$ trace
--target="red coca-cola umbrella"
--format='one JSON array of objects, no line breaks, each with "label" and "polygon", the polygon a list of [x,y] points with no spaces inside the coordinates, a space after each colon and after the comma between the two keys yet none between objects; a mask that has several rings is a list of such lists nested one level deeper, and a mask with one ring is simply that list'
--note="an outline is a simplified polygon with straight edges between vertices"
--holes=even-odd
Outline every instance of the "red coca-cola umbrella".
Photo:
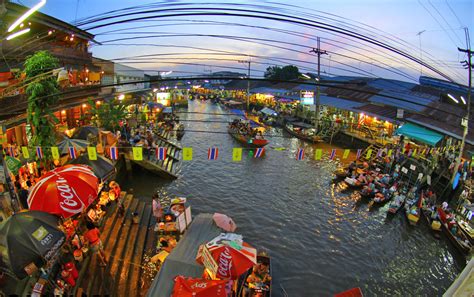
[{"label": "red coca-cola umbrella", "polygon": [[227,292],[226,287],[229,281],[227,280],[210,280],[190,278],[186,278],[182,276],[177,276],[175,279],[175,283],[171,297],[207,297],[211,296],[216,297],[225,297],[229,296]]},{"label": "red coca-cola umbrella", "polygon": [[81,212],[89,206],[97,197],[99,184],[99,180],[88,166],[80,165],[67,165],[49,172],[42,177],[32,189],[28,198],[28,203],[30,210],[37,210],[59,215],[64,218],[68,218]]},{"label": "red coca-cola umbrella", "polygon": [[256,249],[253,248],[246,244],[239,246],[233,244],[223,243],[210,246],[203,246],[200,250],[200,254],[197,258],[197,261],[204,264],[205,266],[211,264],[215,269],[206,266],[215,272],[215,277],[221,279],[236,279],[254,265],[256,264]]}]

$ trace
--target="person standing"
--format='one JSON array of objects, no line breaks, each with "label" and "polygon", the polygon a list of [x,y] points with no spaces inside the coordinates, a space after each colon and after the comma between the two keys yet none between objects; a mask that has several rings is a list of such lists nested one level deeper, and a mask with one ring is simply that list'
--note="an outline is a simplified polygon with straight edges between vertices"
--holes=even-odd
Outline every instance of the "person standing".
[{"label": "person standing", "polygon": [[97,228],[92,222],[88,221],[86,224],[88,231],[84,234],[84,238],[88,241],[90,247],[94,254],[97,254],[101,263],[100,266],[101,266],[105,267],[107,264],[106,257],[104,252],[102,243],[100,237],[100,232]]}]

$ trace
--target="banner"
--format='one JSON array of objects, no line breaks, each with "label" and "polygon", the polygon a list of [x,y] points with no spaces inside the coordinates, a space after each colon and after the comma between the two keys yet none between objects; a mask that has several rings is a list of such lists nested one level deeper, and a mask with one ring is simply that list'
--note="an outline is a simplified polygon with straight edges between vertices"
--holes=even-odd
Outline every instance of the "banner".
[{"label": "banner", "polygon": [[366,159],[370,159],[372,153],[372,149],[369,149],[366,154]]},{"label": "banner", "polygon": [[238,162],[242,160],[242,148],[233,148],[232,160],[235,162]]},{"label": "banner", "polygon": [[29,159],[30,157],[29,151],[27,147],[26,146],[22,146],[21,148],[22,154],[25,159]]},{"label": "banner", "polygon": [[96,147],[89,147],[88,145],[87,150],[89,160],[97,160],[97,152]]},{"label": "banner", "polygon": [[58,147],[54,146],[55,147],[51,147],[51,152],[53,160],[58,160],[60,159],[60,155],[59,152]]},{"label": "banner", "polygon": [[322,154],[322,149],[317,149],[316,148],[315,153],[314,159],[317,160],[321,160]]},{"label": "banner", "polygon": [[188,147],[184,147],[182,151],[183,155],[183,160],[186,161],[191,161],[193,158],[193,149]]},{"label": "banner", "polygon": [[350,151],[349,149],[345,149],[343,154],[342,159],[347,159],[349,155]]},{"label": "banner", "polygon": [[133,160],[138,161],[142,161],[143,159],[143,148],[141,147],[133,147],[132,150],[133,156]]},{"label": "banner", "polygon": [[18,170],[20,169],[22,165],[21,161],[15,158],[10,156],[6,156],[5,158],[5,162],[9,171],[16,175],[18,174]]},{"label": "banner", "polygon": [[387,156],[389,157],[393,156],[392,155],[393,150],[391,149],[389,150],[388,151]]}]

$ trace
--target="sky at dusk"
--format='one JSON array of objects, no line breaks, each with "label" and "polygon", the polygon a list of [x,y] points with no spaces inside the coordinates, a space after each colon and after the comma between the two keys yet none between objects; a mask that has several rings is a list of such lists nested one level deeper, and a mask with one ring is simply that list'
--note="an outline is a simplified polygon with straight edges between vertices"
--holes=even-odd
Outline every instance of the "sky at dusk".
[{"label": "sky at dusk", "polygon": [[[302,72],[316,72],[316,57],[308,51],[316,45],[316,36],[321,37],[321,48],[327,51],[329,55],[322,55],[321,68],[322,73],[338,75],[378,76],[416,82],[421,70],[419,65],[397,54],[341,34],[336,34],[312,27],[265,19],[231,16],[174,16],[139,21],[89,30],[102,45],[91,46],[94,56],[117,61],[149,72],[173,70],[178,75],[206,73],[227,70],[245,73],[245,65],[237,61],[249,59],[244,55],[252,55],[252,76],[262,76],[265,69],[271,65],[296,64]],[[200,5],[198,1],[148,1],[126,0],[50,0],[40,11],[65,21],[74,23],[85,18],[128,7],[149,4],[156,5],[138,9],[164,9],[193,4],[194,11],[209,11],[219,8],[249,9],[289,15],[295,20],[303,18],[350,30],[390,45],[423,60],[441,70],[460,83],[467,83],[467,73],[458,62],[467,58],[458,52],[457,47],[466,47],[466,41],[463,27],[468,27],[472,36],[474,9],[473,0],[392,0],[274,1],[204,1],[209,5]],[[39,0],[21,0],[16,2],[28,6],[34,5]],[[423,74],[439,77],[424,67]],[[83,30],[104,22],[80,26]],[[136,57],[153,54],[157,56]],[[149,17],[154,14],[142,14]]]}]

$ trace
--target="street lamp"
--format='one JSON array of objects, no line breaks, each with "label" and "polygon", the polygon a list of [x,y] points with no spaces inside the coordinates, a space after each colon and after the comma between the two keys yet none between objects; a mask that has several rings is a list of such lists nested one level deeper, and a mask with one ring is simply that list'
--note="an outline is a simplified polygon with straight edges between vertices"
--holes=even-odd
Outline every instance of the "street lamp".
[{"label": "street lamp", "polygon": [[7,31],[10,32],[11,32],[26,19],[36,11],[46,4],[46,0],[41,0],[40,2],[31,8],[19,18],[9,27]]},{"label": "street lamp", "polygon": [[453,96],[454,95],[449,94],[447,94],[448,97],[457,104],[460,102]]},{"label": "street lamp", "polygon": [[17,37],[26,33],[30,32],[30,28],[26,28],[26,29],[21,30],[10,35],[5,38],[7,40],[11,40]]}]

